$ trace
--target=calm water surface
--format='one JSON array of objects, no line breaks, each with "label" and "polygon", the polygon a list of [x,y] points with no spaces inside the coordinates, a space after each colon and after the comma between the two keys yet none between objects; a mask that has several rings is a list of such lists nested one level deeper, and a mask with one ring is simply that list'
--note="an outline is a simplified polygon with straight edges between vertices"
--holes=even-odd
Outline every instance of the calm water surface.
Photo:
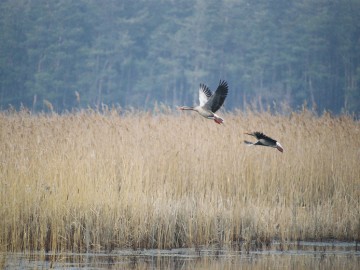
[{"label": "calm water surface", "polygon": [[68,253],[0,253],[0,269],[360,269],[360,244],[354,243],[332,242],[297,242],[299,243],[289,244],[284,249],[280,243],[273,243],[270,248],[265,248],[261,250],[251,250],[249,251],[238,248],[225,248],[207,247],[182,249],[162,250],[116,250],[109,253],[86,253],[82,254]]}]

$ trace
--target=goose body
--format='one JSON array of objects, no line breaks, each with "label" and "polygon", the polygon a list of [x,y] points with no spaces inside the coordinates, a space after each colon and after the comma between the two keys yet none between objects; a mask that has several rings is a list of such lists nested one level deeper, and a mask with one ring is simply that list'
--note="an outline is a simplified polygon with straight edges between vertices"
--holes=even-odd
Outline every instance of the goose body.
[{"label": "goose body", "polygon": [[179,107],[180,110],[190,110],[198,112],[202,116],[208,119],[213,119],[216,123],[221,124],[225,121],[216,114],[215,115],[216,111],[220,109],[224,102],[228,92],[228,85],[226,81],[221,81],[220,79],[219,86],[213,94],[211,91],[206,85],[200,83],[199,94],[199,105],[191,107],[185,106]]},{"label": "goose body", "polygon": [[281,152],[283,152],[283,148],[280,143],[264,134],[261,132],[255,132],[251,133],[244,133],[251,136],[254,136],[258,141],[254,143],[245,140],[244,142],[249,145],[258,145],[272,147],[277,149]]}]

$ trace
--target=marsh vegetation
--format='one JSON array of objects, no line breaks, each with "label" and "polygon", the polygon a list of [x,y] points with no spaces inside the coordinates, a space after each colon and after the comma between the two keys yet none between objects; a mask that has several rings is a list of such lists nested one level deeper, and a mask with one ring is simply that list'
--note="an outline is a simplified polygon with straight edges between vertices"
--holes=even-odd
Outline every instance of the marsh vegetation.
[{"label": "marsh vegetation", "polygon": [[[176,114],[172,112],[122,112],[115,109],[102,112],[86,111],[64,114],[30,114],[25,111],[0,113],[0,251],[38,250],[59,252],[110,251],[116,248],[171,248],[237,244],[247,251],[253,244],[258,248],[269,246],[274,239],[283,243],[287,241],[335,239],[349,241],[360,241],[360,123],[348,116],[333,117],[327,114],[316,116],[308,111],[279,115],[267,113],[245,112],[224,113],[225,125],[221,126],[192,114]],[[284,153],[266,147],[248,147],[243,144],[245,131],[263,131],[279,140],[284,148]]]}]

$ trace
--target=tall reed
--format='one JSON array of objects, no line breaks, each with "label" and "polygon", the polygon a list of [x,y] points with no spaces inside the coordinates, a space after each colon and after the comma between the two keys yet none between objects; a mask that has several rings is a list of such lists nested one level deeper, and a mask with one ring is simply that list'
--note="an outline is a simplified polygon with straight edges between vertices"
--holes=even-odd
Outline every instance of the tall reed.
[{"label": "tall reed", "polygon": [[[31,115],[25,112],[0,113],[0,249],[13,251],[26,250],[64,251],[109,250],[115,248],[157,248],[190,247],[212,244],[224,245],[234,243],[266,245],[273,240],[310,240],[333,239],[353,241],[360,241],[360,124],[349,116],[333,117],[326,114],[318,117],[307,111],[292,114],[287,116],[250,112],[225,113],[226,124],[222,126],[193,114],[130,112],[120,115],[116,109],[104,112],[84,111],[62,115],[50,114]],[[247,138],[244,131],[262,131],[280,141],[284,148],[283,154],[272,148],[244,146],[243,140]]]}]

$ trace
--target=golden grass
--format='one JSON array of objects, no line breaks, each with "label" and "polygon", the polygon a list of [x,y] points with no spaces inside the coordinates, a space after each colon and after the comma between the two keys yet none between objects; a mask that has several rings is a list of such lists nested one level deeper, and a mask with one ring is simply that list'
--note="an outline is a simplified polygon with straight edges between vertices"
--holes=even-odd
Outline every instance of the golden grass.
[{"label": "golden grass", "polygon": [[[54,114],[33,116],[25,113],[0,113],[0,250],[35,250],[58,251],[111,250],[115,248],[157,248],[190,247],[212,244],[244,243],[245,248],[252,243],[259,245],[268,244],[272,239],[287,240],[320,239],[360,240],[360,123],[346,116],[335,118],[328,115],[317,117],[306,111],[285,116],[248,112],[222,114],[227,121],[223,127],[192,113],[161,113],[155,114],[135,112],[120,116],[115,109],[102,114],[92,111],[61,115]],[[280,141],[284,148],[283,154],[272,148],[244,146],[243,139],[252,139],[242,133],[247,131],[262,131]]]}]

